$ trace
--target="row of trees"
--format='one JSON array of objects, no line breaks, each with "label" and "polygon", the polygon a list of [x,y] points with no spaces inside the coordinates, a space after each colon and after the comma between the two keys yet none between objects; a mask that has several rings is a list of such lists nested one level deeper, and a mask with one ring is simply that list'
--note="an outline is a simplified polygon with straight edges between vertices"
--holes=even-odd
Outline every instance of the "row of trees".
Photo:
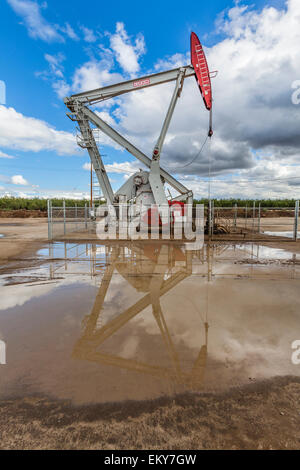
[{"label": "row of trees", "polygon": [[[47,211],[47,199],[31,198],[33,199],[10,197],[2,197],[0,200],[0,210],[18,210],[22,209],[29,210],[36,210]],[[65,202],[67,207],[73,207],[77,204],[78,207],[81,207],[88,203],[86,200],[66,199]],[[63,205],[63,199],[59,199],[53,198],[52,201],[52,206],[59,207]]]},{"label": "row of trees", "polygon": [[[261,207],[270,208],[294,208],[296,200],[294,199],[235,199],[232,198],[228,199],[214,199],[214,203],[215,207],[234,207],[236,203],[238,207],[246,207],[244,206],[252,207],[254,202],[258,206],[259,202],[261,205]],[[209,201],[206,199],[202,199],[198,200],[194,200],[194,203],[199,204],[201,203],[207,205]]]},{"label": "row of trees", "polygon": [[[36,210],[47,211],[47,200],[36,198],[31,199],[10,197],[2,197],[0,200],[0,209],[5,210],[18,210],[22,209],[29,210]],[[295,206],[295,199],[265,199],[263,200],[254,200],[257,205],[260,203],[261,207],[284,208],[290,207],[291,208]],[[253,206],[254,199],[214,199],[215,207],[233,207],[236,203],[238,207]],[[89,201],[85,200],[71,199],[66,199],[65,202],[67,207],[73,207],[76,205],[79,207],[83,207]],[[63,204],[63,199],[52,198],[52,206],[57,207],[61,207]],[[208,199],[201,199],[199,200],[194,200],[195,205],[201,203],[208,204]]]}]

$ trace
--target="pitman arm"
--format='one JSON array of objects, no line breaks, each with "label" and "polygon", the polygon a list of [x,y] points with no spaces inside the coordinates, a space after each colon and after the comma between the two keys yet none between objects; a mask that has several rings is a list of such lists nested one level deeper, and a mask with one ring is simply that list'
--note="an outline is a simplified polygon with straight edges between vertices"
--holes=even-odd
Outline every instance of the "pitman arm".
[{"label": "pitman arm", "polygon": [[166,135],[168,129],[174,112],[177,101],[181,93],[182,88],[185,75],[185,69],[181,67],[178,71],[175,88],[172,97],[159,137],[153,151],[149,179],[155,200],[156,204],[161,205],[167,205],[168,203],[161,178],[160,163],[160,156],[163,145]]}]

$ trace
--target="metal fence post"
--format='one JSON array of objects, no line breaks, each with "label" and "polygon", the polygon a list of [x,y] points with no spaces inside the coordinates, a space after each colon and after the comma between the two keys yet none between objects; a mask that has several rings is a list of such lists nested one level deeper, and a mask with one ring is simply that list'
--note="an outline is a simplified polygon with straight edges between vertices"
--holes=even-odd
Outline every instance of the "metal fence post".
[{"label": "metal fence post", "polygon": [[237,224],[237,203],[235,203],[234,208],[234,227],[236,230]]},{"label": "metal fence post", "polygon": [[259,203],[258,214],[258,233],[260,233],[261,221],[261,203]]},{"label": "metal fence post", "polygon": [[64,228],[64,235],[66,235],[66,209],[65,200],[63,200],[63,212]]},{"label": "metal fence post", "polygon": [[255,221],[255,206],[256,204],[254,200],[253,205],[253,212],[252,216],[253,218],[252,225],[252,229],[254,233]]},{"label": "metal fence post", "polygon": [[47,202],[47,206],[48,224],[48,239],[51,240],[52,238],[52,201],[48,199]]},{"label": "metal fence post", "polygon": [[294,240],[297,241],[298,239],[298,228],[299,210],[299,200],[297,200],[295,204],[295,211],[294,228]]},{"label": "metal fence post", "polygon": [[209,200],[208,209],[208,233],[210,239],[211,236],[211,200]]},{"label": "metal fence post", "polygon": [[85,229],[87,229],[87,203],[85,203],[84,210],[85,224]]},{"label": "metal fence post", "polygon": [[214,199],[212,202],[212,218],[211,222],[212,230],[212,235],[214,234],[215,218],[215,214]]}]

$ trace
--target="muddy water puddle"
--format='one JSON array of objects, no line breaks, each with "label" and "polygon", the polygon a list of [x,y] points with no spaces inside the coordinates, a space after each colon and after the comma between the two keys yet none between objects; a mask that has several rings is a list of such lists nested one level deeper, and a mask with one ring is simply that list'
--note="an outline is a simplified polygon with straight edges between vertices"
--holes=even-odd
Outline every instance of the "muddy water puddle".
[{"label": "muddy water puddle", "polygon": [[32,268],[32,260],[0,276],[0,339],[6,343],[6,365],[0,365],[0,397],[41,394],[70,400],[75,403],[118,401],[130,399],[147,399],[184,391],[216,391],[278,375],[299,375],[300,367],[291,363],[291,343],[300,338],[300,303],[299,286],[300,276],[299,255],[280,249],[253,244],[204,246],[200,251],[188,250],[187,245],[136,243],[117,245],[55,243],[38,251],[36,259],[39,263]]},{"label": "muddy water puddle", "polygon": [[[274,236],[280,237],[284,237],[293,239],[295,235],[293,230],[289,231],[264,231],[264,234]],[[298,231],[298,238],[300,238],[300,234]]]}]

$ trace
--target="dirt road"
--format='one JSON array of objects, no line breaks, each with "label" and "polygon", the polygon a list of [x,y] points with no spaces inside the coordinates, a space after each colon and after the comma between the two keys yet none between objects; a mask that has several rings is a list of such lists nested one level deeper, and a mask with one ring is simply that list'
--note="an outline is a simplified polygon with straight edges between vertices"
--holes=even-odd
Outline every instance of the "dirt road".
[{"label": "dirt road", "polygon": [[43,242],[47,241],[47,219],[40,218],[28,219],[22,219],[0,218],[0,232],[1,236],[0,241],[0,261],[2,261],[22,256],[35,251]]}]

